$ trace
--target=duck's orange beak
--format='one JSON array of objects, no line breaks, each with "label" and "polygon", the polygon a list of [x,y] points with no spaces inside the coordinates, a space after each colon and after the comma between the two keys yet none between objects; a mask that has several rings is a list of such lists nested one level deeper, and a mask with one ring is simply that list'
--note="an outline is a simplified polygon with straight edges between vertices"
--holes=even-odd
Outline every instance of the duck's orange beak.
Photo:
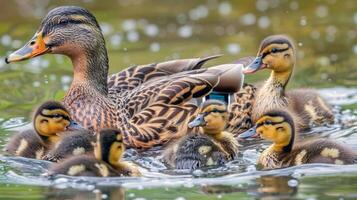
[{"label": "duck's orange beak", "polygon": [[49,50],[49,49],[46,45],[43,39],[42,32],[38,32],[28,43],[18,50],[12,53],[7,57],[6,56],[5,62],[8,63],[20,61],[28,59],[47,53]]}]

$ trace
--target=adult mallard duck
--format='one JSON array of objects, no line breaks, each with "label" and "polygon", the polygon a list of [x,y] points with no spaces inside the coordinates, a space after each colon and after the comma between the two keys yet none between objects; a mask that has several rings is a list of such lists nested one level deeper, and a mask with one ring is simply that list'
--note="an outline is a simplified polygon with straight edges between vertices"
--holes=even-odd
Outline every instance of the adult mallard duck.
[{"label": "adult mallard duck", "polygon": [[191,121],[188,125],[191,128],[200,127],[202,130],[196,133],[192,133],[170,144],[164,153],[164,159],[167,164],[178,169],[195,169],[206,166],[219,165],[235,158],[238,153],[238,143],[233,134],[225,131],[227,125],[228,115],[228,111],[227,106],[224,102],[216,100],[207,100],[202,105],[198,114],[195,119]]},{"label": "adult mallard duck", "polygon": [[125,147],[123,141],[123,136],[120,131],[113,129],[103,129],[97,135],[97,139],[94,145],[94,155],[82,155],[74,156],[64,160],[60,163],[56,163],[51,166],[49,171],[49,175],[63,174],[73,176],[98,176],[102,177],[115,176],[142,176],[138,169],[134,164],[122,161],[122,156],[125,150]]},{"label": "adult mallard duck", "polygon": [[63,100],[73,118],[86,128],[97,131],[107,127],[115,127],[121,130],[124,135],[125,141],[128,147],[143,148],[149,148],[153,146],[162,144],[171,139],[180,137],[186,133],[188,120],[198,110],[196,105],[187,102],[192,99],[204,96],[216,88],[226,87],[226,76],[235,76],[227,84],[238,90],[241,85],[241,64],[233,64],[207,69],[199,69],[203,63],[212,58],[178,60],[155,64],[135,66],[113,75],[108,78],[108,59],[104,38],[95,17],[86,9],[73,6],[63,6],[51,10],[43,20],[35,36],[23,47],[5,58],[8,63],[24,60],[48,53],[67,55],[72,61],[74,73],[73,80],[69,90]]},{"label": "adult mallard duck", "polygon": [[69,130],[74,131],[72,130],[80,128],[77,123],[72,120],[67,110],[61,103],[54,101],[47,101],[37,108],[34,115],[33,119],[33,123],[34,129],[26,130],[22,132],[15,134],[10,140],[5,147],[5,151],[12,155],[17,156],[40,159],[43,157],[48,150],[53,148],[57,145],[60,140],[62,134],[66,131],[70,132]]},{"label": "adult mallard duck", "polygon": [[294,112],[297,116],[299,121],[298,125],[299,129],[305,129],[310,128],[312,124],[321,125],[325,123],[333,123],[334,117],[330,107],[314,90],[304,89],[293,90],[286,92],[286,87],[292,75],[296,60],[296,51],[292,41],[287,36],[281,35],[274,35],[266,38],[262,41],[258,54],[254,61],[244,69],[244,74],[250,74],[262,69],[268,69],[272,71],[268,80],[258,89],[253,101],[251,101],[252,107],[251,116],[254,122],[264,113],[270,110],[288,108]]},{"label": "adult mallard duck", "polygon": [[248,138],[257,134],[262,138],[273,142],[273,144],[263,152],[260,156],[258,163],[262,165],[265,169],[270,169],[286,167],[308,163],[318,163],[341,164],[353,164],[357,163],[357,153],[346,147],[333,141],[326,139],[316,139],[303,142],[295,142],[296,134],[294,118],[290,113],[285,111],[273,110],[262,115],[257,121],[255,126],[246,132],[239,135],[239,138]]}]

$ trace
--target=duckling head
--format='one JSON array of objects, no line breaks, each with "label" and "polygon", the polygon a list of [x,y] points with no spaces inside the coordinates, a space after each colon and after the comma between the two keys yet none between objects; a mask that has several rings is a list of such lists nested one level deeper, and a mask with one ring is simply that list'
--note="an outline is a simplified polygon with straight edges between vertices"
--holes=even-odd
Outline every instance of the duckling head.
[{"label": "duckling head", "polygon": [[215,135],[221,133],[226,127],[228,115],[227,109],[227,105],[224,102],[216,100],[206,100],[202,105],[200,109],[200,113],[197,115],[195,119],[188,124],[189,128],[200,127],[204,128],[203,129],[204,133],[211,135]]},{"label": "duckling head", "polygon": [[257,121],[255,126],[243,133],[238,136],[238,137],[243,139],[251,137],[258,135],[262,138],[267,140],[273,142],[273,150],[278,151],[290,152],[293,146],[295,135],[295,128],[294,121],[292,117],[288,112],[282,111],[270,111],[265,114]]},{"label": "duckling head", "polygon": [[295,49],[292,40],[288,37],[284,35],[273,35],[266,38],[261,42],[259,50],[256,57],[254,61],[247,66],[244,70],[244,74],[250,74],[262,69],[269,69],[277,73],[288,72],[292,71],[295,64],[295,60],[296,58],[295,53]]},{"label": "duckling head", "polygon": [[79,124],[72,120],[69,113],[65,107],[59,102],[55,101],[47,101],[40,106],[35,112],[33,121],[35,130],[39,135],[43,137],[47,137],[58,136],[57,134],[64,131],[69,130],[74,130],[82,128]]},{"label": "duckling head", "polygon": [[115,129],[102,129],[98,135],[97,133],[97,140],[95,144],[94,145],[94,154],[97,160],[101,160],[105,162],[109,163],[113,165],[118,164],[125,150],[125,147],[123,141],[123,136],[121,132]]}]

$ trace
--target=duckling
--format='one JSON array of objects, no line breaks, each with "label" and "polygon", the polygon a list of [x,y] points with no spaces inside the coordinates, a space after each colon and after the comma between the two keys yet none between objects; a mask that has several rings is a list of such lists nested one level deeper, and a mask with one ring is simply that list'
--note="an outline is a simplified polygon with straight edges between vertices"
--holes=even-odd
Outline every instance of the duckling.
[{"label": "duckling", "polygon": [[[33,38],[20,49],[12,53],[4,60],[8,63],[16,62],[47,54],[63,54],[71,59],[73,67],[73,81],[63,100],[64,104],[68,109],[72,117],[87,129],[98,131],[107,127],[113,127],[121,130],[124,135],[124,141],[127,146],[140,149],[161,145],[172,139],[181,138],[187,131],[187,124],[192,115],[197,111],[198,107],[189,101],[205,96],[215,88],[220,88],[238,91],[241,85],[242,75],[241,64],[228,64],[222,67],[210,68],[200,68],[205,62],[218,56],[202,58],[183,59],[151,64],[140,65],[127,68],[118,73],[108,76],[109,66],[109,60],[104,38],[98,22],[93,14],[84,8],[75,6],[61,6],[51,10],[43,19]],[[223,78],[228,74],[232,79]]]},{"label": "duckling", "polygon": [[17,134],[11,138],[5,148],[5,151],[12,155],[30,158],[41,159],[43,155],[45,155],[46,151],[52,148],[54,148],[59,141],[61,136],[60,135],[63,131],[78,129],[80,126],[76,122],[71,119],[69,114],[65,107],[61,103],[54,101],[48,101],[39,106],[36,111],[33,118],[33,122],[34,130],[26,130]]},{"label": "duckling", "polygon": [[296,139],[296,134],[294,118],[292,116],[289,112],[285,111],[273,110],[275,111],[270,111],[263,115],[257,122],[255,126],[246,132],[242,133],[238,138],[246,138],[251,137],[257,134],[262,138],[273,142],[273,144],[262,153],[257,163],[261,165],[266,169],[272,169],[286,167],[308,163],[348,164],[353,164],[357,163],[357,153],[346,147],[340,144],[330,140],[320,138],[307,141],[293,143]]},{"label": "duckling", "polygon": [[122,156],[125,150],[125,147],[123,141],[123,136],[121,132],[117,130],[113,129],[102,129],[98,135],[94,146],[94,155],[83,155],[73,156],[69,158],[64,160],[60,163],[55,163],[51,166],[49,171],[49,175],[63,174],[73,176],[97,176],[101,177],[116,176],[141,176],[141,174],[136,166],[128,162],[121,161]]},{"label": "duckling", "polygon": [[244,69],[244,74],[250,74],[262,69],[268,69],[272,71],[270,77],[258,91],[255,98],[252,109],[252,118],[255,123],[264,113],[270,110],[280,109],[284,109],[288,108],[296,114],[298,118],[298,128],[302,130],[310,128],[313,125],[321,125],[327,123],[329,124],[334,122],[334,116],[329,105],[318,95],[316,91],[308,89],[300,89],[287,92],[285,90],[288,83],[292,75],[296,60],[296,51],[291,39],[283,35],[275,35],[265,38],[262,42],[258,54],[254,61]]},{"label": "duckling", "polygon": [[169,165],[178,169],[196,169],[204,166],[219,165],[235,158],[238,152],[238,143],[232,133],[224,131],[227,124],[228,115],[227,106],[224,102],[217,100],[207,100],[201,105],[200,112],[193,121],[188,124],[189,128],[200,127],[200,132],[204,134],[194,133],[187,136],[173,144],[168,148],[164,154],[164,159]]},{"label": "duckling", "polygon": [[83,154],[92,153],[94,149],[92,143],[95,142],[95,137],[94,133],[88,130],[83,129],[81,130],[73,131],[69,131],[65,132],[62,134],[63,136],[60,141],[56,146],[56,147],[50,150],[42,159],[54,162],[57,162],[70,156],[74,156]]}]

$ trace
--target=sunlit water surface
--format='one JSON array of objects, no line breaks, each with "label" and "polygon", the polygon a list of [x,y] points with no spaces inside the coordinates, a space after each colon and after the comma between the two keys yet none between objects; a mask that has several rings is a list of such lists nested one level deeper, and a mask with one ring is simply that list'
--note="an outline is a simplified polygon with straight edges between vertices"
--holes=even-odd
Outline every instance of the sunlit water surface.
[{"label": "sunlit water surface", "polygon": [[[196,57],[217,54],[226,54],[208,65],[231,62],[242,56],[255,55],[261,39],[270,34],[285,33],[296,39],[298,61],[294,76],[288,87],[315,87],[333,105],[336,116],[336,124],[326,127],[317,127],[301,136],[305,138],[318,136],[337,140],[357,150],[357,29],[357,5],[355,0],[336,1],[332,0],[291,1],[286,0],[230,1],[209,0],[205,1],[193,0],[179,2],[172,0],[148,1],[136,0],[113,0],[101,1],[85,0],[74,3],[68,0],[52,1],[0,1],[0,134],[0,147],[2,148],[12,134],[29,127],[30,115],[35,105],[49,99],[61,99],[72,81],[72,71],[70,61],[63,56],[49,55],[24,62],[7,65],[2,60],[10,52],[24,44],[35,32],[40,20],[50,8],[60,5],[81,5],[91,10],[99,21],[106,39],[110,60],[110,72],[115,73],[128,66],[180,58]],[[218,168],[203,169],[192,172],[169,170],[161,161],[159,149],[146,152],[126,151],[125,159],[132,160],[141,166],[144,178],[77,178],[62,176],[51,178],[45,176],[50,162],[0,156],[0,199],[192,199],[357,199],[357,166],[308,165],[269,171],[260,171],[255,165],[260,152],[270,144],[260,141],[241,142],[240,158]],[[263,80],[268,76],[266,71],[246,78],[248,82]]]}]

